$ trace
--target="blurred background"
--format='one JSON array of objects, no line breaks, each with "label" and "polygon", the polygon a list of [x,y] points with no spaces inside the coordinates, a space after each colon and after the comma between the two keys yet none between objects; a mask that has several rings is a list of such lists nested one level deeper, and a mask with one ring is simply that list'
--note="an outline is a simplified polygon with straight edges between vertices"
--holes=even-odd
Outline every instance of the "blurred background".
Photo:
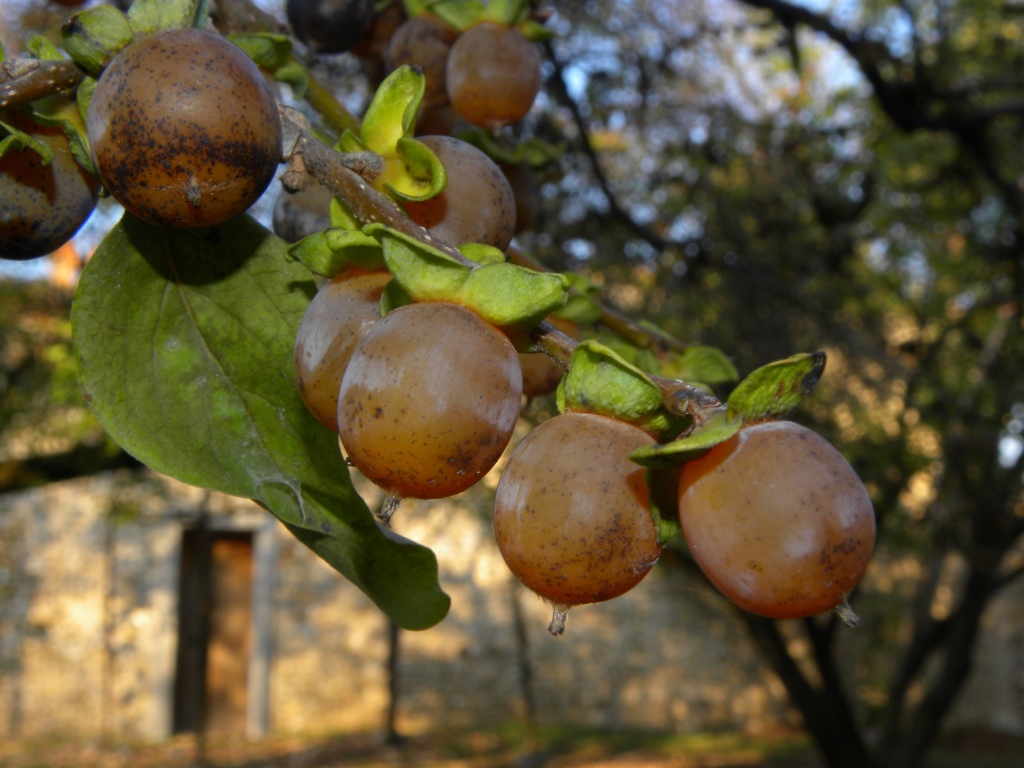
[{"label": "blurred background", "polygon": [[[516,585],[497,553],[487,516],[499,472],[454,500],[404,505],[395,529],[435,550],[453,611],[440,626],[422,633],[397,632],[370,602],[254,505],[181,485],[140,466],[102,433],[77,389],[68,314],[79,269],[121,212],[106,199],[72,242],[48,258],[0,266],[0,765],[322,765],[363,764],[558,765],[1017,766],[1024,760],[1024,333],[1020,304],[1024,287],[1024,3],[1014,0],[590,0],[543,3],[554,38],[543,45],[543,88],[527,118],[497,137],[505,146],[536,138],[552,149],[539,162],[508,170],[521,183],[518,246],[551,269],[584,275],[608,306],[680,338],[724,349],[741,374],[797,352],[827,351],[826,376],[793,417],[827,436],[852,462],[872,494],[880,527],[877,554],[853,602],[862,624],[849,630],[828,616],[778,623],[737,611],[705,581],[682,550],[671,549],[638,589],[610,603],[573,610],[565,637],[546,635],[549,607]],[[355,115],[363,109],[381,72],[380,59],[310,54],[299,48],[304,64]],[[3,0],[0,39],[12,59],[31,33],[56,39],[68,9],[49,1]],[[279,185],[274,184],[253,212],[272,227]],[[554,408],[544,397],[527,405],[521,432]],[[283,24],[282,2],[256,3]]]}]

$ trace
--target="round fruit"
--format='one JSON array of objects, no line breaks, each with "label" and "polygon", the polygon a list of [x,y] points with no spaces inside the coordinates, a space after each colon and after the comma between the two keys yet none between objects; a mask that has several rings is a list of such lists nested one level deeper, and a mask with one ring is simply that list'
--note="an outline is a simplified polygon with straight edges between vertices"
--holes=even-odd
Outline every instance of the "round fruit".
[{"label": "round fruit", "polygon": [[98,199],[99,180],[84,170],[74,159],[68,138],[60,127],[44,127],[20,112],[12,111],[4,114],[0,119],[49,147],[53,154],[51,164],[44,166],[42,157],[32,149],[10,150],[0,158],[0,258],[22,260],[50,254],[72,237],[92,212]]},{"label": "round fruit", "polygon": [[747,611],[773,618],[796,618],[816,614],[839,606],[861,577],[871,557],[875,535],[875,520],[870,496],[850,465],[830,443],[813,431],[791,422],[779,421],[750,426],[682,468],[679,485],[679,514],[683,532],[694,558],[712,583],[728,598]]},{"label": "round fruit", "polygon": [[533,43],[517,29],[496,23],[484,22],[470,28],[462,33],[452,46],[446,65],[446,82],[449,98],[456,112],[470,123],[489,129],[498,128],[518,122],[528,113],[540,88],[541,80],[541,60]]},{"label": "round fruit", "polygon": [[89,139],[100,178],[113,197],[131,213],[149,223],[173,227],[199,227],[215,225],[244,212],[261,195],[271,181],[281,155],[281,128],[275,99],[258,68],[241,49],[214,33],[187,28],[162,31],[132,43],[117,55],[100,78],[90,104],[87,121]]},{"label": "round fruit", "polygon": [[348,51],[358,43],[368,28],[373,17],[374,0],[287,0],[286,14],[295,36],[312,50],[323,53],[338,53]]},{"label": "round fruit", "polygon": [[342,379],[354,349],[365,334],[380,318],[380,300],[385,286],[392,276],[387,271],[370,273],[357,269],[349,269],[336,276],[318,292],[305,312],[297,334],[294,354],[296,379],[301,397],[312,414],[327,427],[338,433],[338,397]]},{"label": "round fruit", "polygon": [[462,140],[446,136],[425,136],[418,139],[435,153],[447,171],[447,186],[443,191],[431,199],[420,202],[404,202],[403,205],[410,218],[428,230],[432,236],[449,245],[456,246],[467,242],[484,243],[502,250],[508,247],[514,234],[516,213],[514,195],[508,182],[498,166],[482,151]]},{"label": "round fruit", "polygon": [[458,34],[456,30],[438,17],[428,14],[421,14],[408,19],[397,28],[392,36],[385,55],[392,71],[403,65],[419,66],[425,78],[425,92],[420,106],[424,109],[448,103],[448,96],[445,81],[445,68],[450,49]]},{"label": "round fruit", "polygon": [[471,486],[493,467],[510,439],[520,410],[521,378],[516,350],[505,336],[467,308],[447,303],[418,303],[396,309],[375,324],[356,347],[342,381],[338,409],[341,440],[350,461],[371,480],[395,497],[446,498]]},{"label": "round fruit", "polygon": [[[605,601],[622,594],[636,586],[651,569],[662,551],[649,507],[644,469],[628,459],[631,451],[655,442],[647,433],[635,426],[603,416],[583,413],[568,413],[551,418],[533,430],[514,450],[504,470],[496,492],[493,522],[498,547],[514,575],[527,587],[556,606],[556,618],[570,606]],[[560,634],[557,624],[551,631]]]}]

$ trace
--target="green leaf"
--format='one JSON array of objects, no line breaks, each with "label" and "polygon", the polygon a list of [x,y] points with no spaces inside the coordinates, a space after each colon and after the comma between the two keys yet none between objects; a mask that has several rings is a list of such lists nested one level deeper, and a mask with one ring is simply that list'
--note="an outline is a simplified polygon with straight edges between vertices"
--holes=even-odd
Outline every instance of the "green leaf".
[{"label": "green leaf", "polygon": [[517,26],[523,34],[529,39],[534,42],[542,42],[552,39],[555,35],[553,30],[531,19],[527,19]]},{"label": "green leaf", "polygon": [[298,241],[289,248],[289,255],[303,264],[313,273],[331,278],[352,267],[358,267],[367,271],[386,270],[381,244],[377,240],[359,231],[331,228],[308,236]]},{"label": "green leaf", "polygon": [[427,10],[443,20],[457,30],[462,31],[476,23],[480,20],[485,5],[478,0],[426,0],[418,4],[422,11]]},{"label": "green leaf", "polygon": [[665,546],[681,529],[678,517],[678,474],[674,469],[668,470],[657,468],[646,468],[645,477],[648,493],[650,512],[656,528],[658,545]]},{"label": "green leaf", "polygon": [[413,303],[412,299],[407,292],[396,280],[392,279],[386,285],[382,294],[381,301],[381,314],[383,316],[400,307]]},{"label": "green leaf", "polygon": [[338,198],[332,198],[329,207],[329,218],[331,226],[335,228],[358,231],[362,225],[353,217],[346,206]]},{"label": "green leaf", "polygon": [[51,114],[41,114],[33,111],[33,120],[42,125],[61,128],[69,141],[69,148],[77,163],[88,172],[95,175],[96,171],[88,146],[88,142],[85,129],[77,114],[77,106],[68,101],[63,97],[59,97],[64,103]]},{"label": "green leaf", "polygon": [[79,85],[76,91],[76,104],[82,124],[86,124],[89,106],[94,91],[98,84],[98,80],[91,76],[86,76]]},{"label": "green leaf", "polygon": [[730,438],[738,432],[743,422],[741,415],[723,410],[709,419],[698,429],[681,439],[668,443],[645,446],[633,452],[629,457],[635,462],[651,469],[670,469],[681,465],[704,454],[709,449]]},{"label": "green leaf", "polygon": [[574,322],[580,325],[589,325],[595,323],[600,319],[602,312],[601,307],[590,297],[574,293],[570,293],[564,306],[555,313],[557,317]]},{"label": "green leaf", "polygon": [[276,80],[290,84],[297,99],[302,97],[308,87],[308,75],[305,69],[292,58],[293,47],[291,38],[283,34],[268,32],[255,32],[253,33],[235,33],[227,35],[228,39],[244,51],[260,68],[273,74]]},{"label": "green leaf", "polygon": [[206,0],[135,0],[129,8],[128,17],[134,31],[138,34],[148,34],[164,29],[190,27],[202,28],[206,26],[208,13]]},{"label": "green leaf", "polygon": [[755,421],[782,417],[796,407],[802,399],[811,393],[822,375],[826,362],[826,356],[823,351],[809,354],[800,354],[784,360],[773,362],[754,371],[735,388],[728,400],[729,407],[742,415],[746,421]]},{"label": "green leaf", "polygon": [[739,375],[735,367],[725,354],[716,348],[707,346],[692,346],[680,355],[675,355],[661,363],[663,375],[691,382],[697,382],[710,386],[714,386],[738,381]]},{"label": "green leaf", "polygon": [[111,5],[99,5],[87,10],[74,14],[67,19],[61,28],[61,43],[72,59],[83,69],[91,75],[98,76],[116,54],[132,41],[134,34],[128,19],[120,10]]},{"label": "green leaf", "polygon": [[514,26],[524,20],[529,13],[530,7],[528,0],[490,0],[480,16],[480,21],[486,21],[493,22],[507,26]]},{"label": "green leaf", "polygon": [[450,602],[437,583],[437,563],[432,551],[382,530],[352,485],[334,434],[321,426],[304,407],[294,385],[293,350],[295,334],[315,287],[306,268],[286,258],[287,245],[246,216],[206,230],[175,230],[151,227],[127,215],[112,229],[84,270],[73,305],[73,337],[81,382],[88,401],[108,433],[132,454],[156,470],[192,484],[252,499],[272,512],[305,542],[374,600],[400,626],[425,629],[443,619]]},{"label": "green leaf", "polygon": [[[9,123],[0,120],[0,128],[6,131],[7,135],[0,138],[0,158],[8,152],[29,150],[38,153],[42,159],[44,167],[49,166],[53,159],[52,149],[45,143],[39,141],[29,134]],[[32,119],[28,117],[23,117],[26,122]]]},{"label": "green leaf", "polygon": [[31,36],[27,42],[27,48],[34,58],[44,61],[56,61],[65,60],[66,58],[59,48],[52,43],[46,36],[37,34]]},{"label": "green leaf", "polygon": [[458,132],[457,138],[475,146],[496,162],[511,165],[524,164],[532,168],[544,167],[564,155],[564,147],[553,145],[539,138],[534,137],[519,141],[511,146],[506,143],[499,143],[493,133],[484,129],[472,129]]}]

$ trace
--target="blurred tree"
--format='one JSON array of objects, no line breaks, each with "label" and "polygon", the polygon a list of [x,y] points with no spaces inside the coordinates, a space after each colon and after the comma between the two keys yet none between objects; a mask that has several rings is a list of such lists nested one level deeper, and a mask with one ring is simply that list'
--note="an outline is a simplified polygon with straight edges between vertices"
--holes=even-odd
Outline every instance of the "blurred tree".
[{"label": "blurred tree", "polygon": [[[879,565],[910,556],[916,578],[893,589],[869,578],[856,604],[870,628],[843,634],[833,616],[787,624],[743,616],[779,676],[830,766],[918,766],[968,676],[982,616],[993,595],[1023,573],[1022,426],[1021,218],[1024,208],[1022,5],[997,2],[867,2],[833,7],[758,0],[680,4],[654,1],[626,3],[591,2],[562,10],[548,92],[557,101],[545,116],[572,144],[564,180],[544,190],[558,219],[531,243],[538,256],[555,266],[588,272],[623,309],[655,316],[669,330],[731,351],[741,371],[802,349],[825,348],[831,357],[821,396],[804,412],[849,455],[874,494],[880,527]],[[794,654],[791,638],[803,636],[809,655]]]}]

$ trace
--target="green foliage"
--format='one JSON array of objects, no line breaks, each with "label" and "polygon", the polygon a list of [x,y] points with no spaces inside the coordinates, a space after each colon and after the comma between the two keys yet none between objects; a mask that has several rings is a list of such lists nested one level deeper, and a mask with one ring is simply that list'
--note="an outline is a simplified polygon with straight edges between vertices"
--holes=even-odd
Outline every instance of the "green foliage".
[{"label": "green foliage", "polygon": [[285,257],[287,245],[245,216],[209,230],[187,231],[151,227],[127,216],[110,233],[84,271],[75,299],[73,318],[75,348],[82,385],[90,405],[111,437],[152,468],[190,483],[255,500],[279,517],[299,538],[364,591],[400,626],[425,629],[445,616],[449,601],[437,585],[437,564],[432,552],[381,529],[352,486],[334,436],[305,411],[294,383],[292,352],[299,321],[315,289],[306,269]]},{"label": "green foliage", "polygon": [[558,407],[561,412],[574,411],[600,414],[635,424],[657,436],[670,437],[678,434],[686,422],[685,418],[669,413],[662,408],[664,397],[660,389],[654,385],[641,369],[630,363],[612,349],[595,341],[585,341],[578,344],[573,353],[570,365],[557,390]]},{"label": "green foliage", "polygon": [[537,272],[504,262],[487,264],[472,269],[437,250],[382,225],[366,226],[365,232],[379,239],[383,247],[383,256],[389,270],[406,295],[414,301],[450,301],[470,308],[492,325],[503,327],[515,326],[528,328],[536,325],[555,310],[564,305],[568,294],[568,280],[561,275]]},{"label": "green foliage", "polygon": [[309,84],[308,74],[303,66],[292,57],[292,39],[284,34],[266,32],[242,34],[230,34],[226,37],[248,54],[261,69],[273,73],[276,80],[287,83],[291,88],[295,98],[300,99],[305,95]]},{"label": "green foliage", "polygon": [[801,354],[759,368],[744,379],[733,391],[727,402],[731,410],[742,415],[744,420],[751,421],[779,418],[793,410],[816,386],[824,370],[826,359],[825,353]]},{"label": "green foliage", "polygon": [[110,5],[100,5],[85,11],[72,15],[61,28],[61,43],[64,49],[76,63],[91,75],[98,76],[114,56],[132,41],[134,32],[128,18],[120,10]]}]

